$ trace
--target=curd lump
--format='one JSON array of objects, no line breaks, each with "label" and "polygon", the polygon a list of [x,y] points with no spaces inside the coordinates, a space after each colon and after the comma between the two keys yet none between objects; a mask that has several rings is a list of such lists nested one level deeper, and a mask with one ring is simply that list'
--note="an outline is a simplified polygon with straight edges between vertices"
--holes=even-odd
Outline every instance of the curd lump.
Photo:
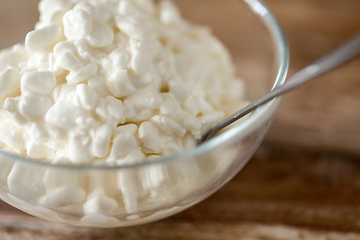
[{"label": "curd lump", "polygon": [[[246,104],[244,100],[244,83],[236,78],[231,58],[227,50],[208,28],[191,25],[182,19],[176,6],[171,1],[163,1],[157,4],[150,0],[42,0],[39,5],[40,19],[33,30],[27,34],[24,45],[19,44],[0,52],[0,147],[30,158],[55,163],[120,165],[144,161],[149,158],[166,156],[180,152],[195,146],[198,139],[224,117],[234,112]],[[84,193],[79,193],[78,198],[83,198]],[[87,203],[86,207],[91,208],[91,203]]]}]

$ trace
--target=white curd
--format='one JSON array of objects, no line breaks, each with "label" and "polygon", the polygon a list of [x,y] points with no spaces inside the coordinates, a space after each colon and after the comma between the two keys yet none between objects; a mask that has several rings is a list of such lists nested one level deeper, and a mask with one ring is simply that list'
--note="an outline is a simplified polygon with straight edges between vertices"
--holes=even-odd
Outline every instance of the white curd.
[{"label": "white curd", "polygon": [[178,10],[171,1],[164,1],[156,6],[152,1],[108,0],[97,1],[93,0],[82,1],[70,0],[42,0],[39,7],[41,16],[34,31],[29,32],[25,39],[25,45],[16,45],[0,52],[0,98],[3,105],[0,111],[0,137],[1,147],[9,149],[28,157],[41,160],[52,161],[65,157],[75,164],[89,164],[100,161],[112,165],[130,161],[129,154],[138,153],[139,159],[133,159],[140,161],[151,155],[167,156],[193,147],[198,139],[225,116],[243,104],[243,83],[235,77],[231,59],[226,49],[211,33],[207,28],[192,25],[181,18]]},{"label": "white curd", "polygon": [[[195,146],[197,140],[220,120],[245,105],[243,82],[235,77],[235,71],[228,51],[208,28],[193,25],[183,20],[176,6],[170,0],[156,4],[151,0],[42,0],[39,5],[40,19],[34,30],[27,34],[24,45],[19,44],[0,52],[0,147],[29,158],[54,163],[108,165],[132,164],[178,153]],[[11,194],[36,203],[45,208],[56,208],[85,214],[83,221],[88,223],[109,222],[117,221],[111,215],[122,204],[128,214],[136,213],[138,200],[146,198],[149,203],[160,204],[168,199],[169,189],[161,189],[164,182],[181,181],[185,188],[191,186],[182,170],[185,166],[180,163],[170,168],[158,165],[144,169],[140,177],[130,171],[120,171],[117,176],[93,173],[87,180],[73,173],[58,174],[56,170],[48,169],[45,173],[16,164],[3,169],[9,176],[5,180]],[[194,177],[200,171],[196,163],[187,162],[186,168],[192,170]],[[139,216],[131,215],[128,220],[136,220]],[[115,193],[121,191],[122,202]],[[32,191],[27,190],[30,183]]]}]

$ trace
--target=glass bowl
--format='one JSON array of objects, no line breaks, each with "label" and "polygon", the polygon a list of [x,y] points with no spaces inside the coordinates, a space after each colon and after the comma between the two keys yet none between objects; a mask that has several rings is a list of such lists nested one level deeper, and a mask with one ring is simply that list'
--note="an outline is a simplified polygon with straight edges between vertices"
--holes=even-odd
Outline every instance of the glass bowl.
[{"label": "glass bowl", "polygon": [[[102,227],[119,227],[136,225],[155,221],[177,213],[198,203],[212,194],[227,182],[242,169],[261,143],[269,127],[280,100],[276,99],[262,107],[234,127],[197,148],[172,156],[140,164],[117,167],[87,167],[63,165],[55,165],[29,160],[4,151],[0,151],[0,196],[3,201],[23,211],[40,218],[53,221],[75,225]],[[177,0],[176,2],[180,8],[184,17],[193,23],[210,26],[215,34],[229,49],[233,57],[239,75],[247,84],[247,99],[253,100],[275,87],[284,83],[288,68],[288,51],[287,44],[280,27],[272,13],[260,0]],[[1,34],[0,49],[22,41],[27,31],[31,30],[38,16],[35,10],[37,1],[23,0],[11,7],[8,0],[0,2],[1,15],[0,28]],[[21,7],[11,10],[13,6],[27,6]]]}]

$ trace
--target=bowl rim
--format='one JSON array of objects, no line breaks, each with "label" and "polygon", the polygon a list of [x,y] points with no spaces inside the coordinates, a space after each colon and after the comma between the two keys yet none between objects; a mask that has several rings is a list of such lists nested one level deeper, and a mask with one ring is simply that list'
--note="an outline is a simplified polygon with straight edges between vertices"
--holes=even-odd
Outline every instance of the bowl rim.
[{"label": "bowl rim", "polygon": [[[6,158],[13,158],[22,162],[46,167],[50,167],[74,170],[115,170],[142,167],[155,164],[167,163],[197,156],[209,151],[210,150],[230,143],[237,140],[243,131],[267,112],[271,110],[280,101],[279,97],[275,99],[257,109],[254,113],[248,116],[244,121],[218,136],[217,136],[210,140],[195,148],[184,151],[173,155],[139,163],[124,164],[117,166],[95,165],[82,165],[60,164],[53,164],[49,162],[34,160],[20,156],[7,150],[0,150],[0,155],[2,155]],[[265,23],[266,27],[273,39],[279,59],[278,58],[279,67],[273,88],[280,86],[285,82],[289,65],[289,53],[287,40],[279,23],[275,16],[267,5],[261,0],[243,0],[255,14],[257,14]]]}]

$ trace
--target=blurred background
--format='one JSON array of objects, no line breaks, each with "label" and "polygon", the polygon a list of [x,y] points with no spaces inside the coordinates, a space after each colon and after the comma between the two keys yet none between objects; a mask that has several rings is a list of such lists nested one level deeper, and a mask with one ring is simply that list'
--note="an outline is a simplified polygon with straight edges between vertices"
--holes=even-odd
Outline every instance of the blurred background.
[{"label": "blurred background", "polygon": [[[102,230],[69,227],[36,219],[0,202],[0,239],[185,239],[265,239],[269,240],[282,239],[360,239],[360,56],[355,60],[305,85],[284,97],[270,131],[264,143],[250,162],[233,180],[213,196],[189,210],[163,221],[134,228]],[[289,42],[291,58],[289,76],[333,49],[346,40],[360,31],[360,0],[265,0],[275,14],[284,30]],[[31,30],[38,17],[37,0],[18,1],[0,0],[8,3],[6,8],[0,8],[0,22],[7,21],[7,25],[1,25],[0,33],[0,49],[22,41],[25,33]],[[4,37],[6,33],[14,36],[14,41],[6,42]],[[23,21],[31,16],[33,21]],[[29,16],[17,14],[26,12]]]}]

